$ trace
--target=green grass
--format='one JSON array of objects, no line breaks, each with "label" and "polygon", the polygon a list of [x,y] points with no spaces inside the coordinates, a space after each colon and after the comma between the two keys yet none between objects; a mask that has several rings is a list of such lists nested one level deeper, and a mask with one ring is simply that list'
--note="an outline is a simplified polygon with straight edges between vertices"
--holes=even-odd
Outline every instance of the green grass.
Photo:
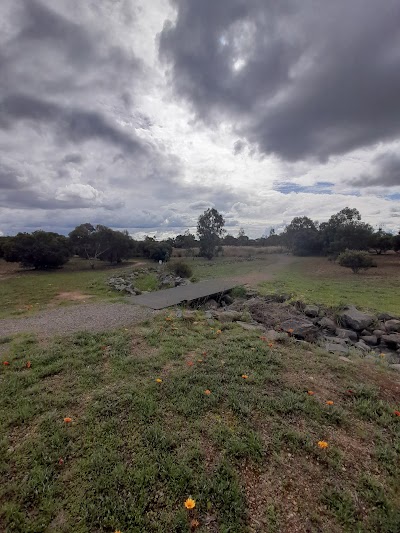
[{"label": "green grass", "polygon": [[[124,296],[108,286],[107,279],[113,276],[118,276],[127,271],[131,271],[135,263],[130,266],[125,264],[121,266],[113,267],[100,263],[96,269],[92,270],[86,261],[75,258],[62,269],[51,271],[22,271],[0,281],[0,299],[2,303],[0,307],[0,318],[24,315],[34,312],[46,306],[50,303],[56,305],[71,305],[72,301],[55,299],[58,294],[66,292],[79,292],[90,297],[86,301],[106,300],[111,301],[119,301]],[[155,277],[151,275],[146,275],[136,281],[141,290],[153,290],[155,283]]]},{"label": "green grass", "polygon": [[391,256],[377,258],[379,262],[378,268],[363,272],[357,275],[352,274],[350,270],[330,262],[325,258],[295,258],[293,262],[278,273],[273,281],[261,283],[261,293],[281,292],[292,294],[294,298],[300,299],[308,303],[315,303],[335,307],[350,303],[366,309],[377,311],[400,314],[400,301],[398,297],[398,288],[400,284],[400,258]]},{"label": "green grass", "polygon": [[184,261],[188,263],[192,268],[194,277],[200,280],[224,277],[240,276],[264,271],[265,267],[273,264],[277,261],[278,257],[276,254],[271,254],[261,258],[250,259],[248,258],[222,257],[217,257],[212,260],[208,260],[203,258],[185,259]]},{"label": "green grass", "polygon": [[[57,338],[43,346],[32,334],[6,339],[2,347],[9,366],[0,365],[0,531],[36,533],[47,532],[189,532],[191,518],[200,521],[199,532],[216,531],[229,532],[298,530],[295,525],[312,522],[315,531],[399,531],[400,524],[398,500],[399,472],[393,468],[400,460],[400,419],[392,413],[397,406],[381,397],[373,379],[375,366],[356,358],[351,366],[323,352],[290,341],[270,346],[254,332],[246,332],[234,324],[209,323],[200,311],[191,320],[161,317],[133,331],[122,330],[103,334],[80,333],[66,338]],[[196,500],[196,509],[188,512],[182,503],[190,496]],[[317,441],[328,440],[329,448],[320,451]],[[382,362],[376,369],[376,380],[386,370]],[[64,417],[72,417],[72,424],[64,424]],[[334,406],[325,405],[328,398],[335,401]],[[288,503],[297,501],[288,513]],[[316,395],[306,395],[310,387]]]}]

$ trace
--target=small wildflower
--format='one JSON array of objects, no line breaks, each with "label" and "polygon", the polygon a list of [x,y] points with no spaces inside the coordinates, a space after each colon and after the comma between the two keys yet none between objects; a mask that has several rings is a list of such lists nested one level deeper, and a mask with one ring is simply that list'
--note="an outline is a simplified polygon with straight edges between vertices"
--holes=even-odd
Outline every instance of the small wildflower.
[{"label": "small wildflower", "polygon": [[329,400],[325,402],[327,403],[325,404],[330,405],[334,405],[334,402],[330,400]]},{"label": "small wildflower", "polygon": [[158,383],[162,383],[162,379],[158,378],[154,380]]},{"label": "small wildflower", "polygon": [[31,368],[31,362],[29,361],[27,361],[26,366],[26,368]]},{"label": "small wildflower", "polygon": [[198,520],[194,519],[192,519],[190,523],[191,529],[194,530],[199,527],[200,524]]},{"label": "small wildflower", "polygon": [[167,321],[172,321],[172,318],[169,316],[168,316],[164,319]]},{"label": "small wildflower", "polygon": [[188,498],[184,503],[185,507],[190,510],[194,508],[196,504],[195,500],[191,499],[193,498]]},{"label": "small wildflower", "polygon": [[311,396],[315,394],[315,392],[311,390],[309,390],[308,389],[307,394]]},{"label": "small wildflower", "polygon": [[243,379],[248,379],[248,375],[244,374],[241,376]]},{"label": "small wildflower", "polygon": [[385,354],[384,353],[380,353],[379,355],[381,358],[385,357]]},{"label": "small wildflower", "polygon": [[394,413],[395,415],[400,417],[400,411],[395,410]]},{"label": "small wildflower", "polygon": [[204,391],[205,394],[209,396],[211,393],[212,392],[208,389]]},{"label": "small wildflower", "polygon": [[69,417],[65,417],[64,420],[65,423],[67,424],[72,422],[72,418]]},{"label": "small wildflower", "polygon": [[193,361],[188,361],[187,364],[187,366],[193,366],[194,362],[193,364]]},{"label": "small wildflower", "polygon": [[3,365],[5,366],[9,366],[11,364],[7,361],[3,361]]},{"label": "small wildflower", "polygon": [[347,393],[351,395],[352,394],[354,394],[354,391],[350,389],[349,390],[348,388]]},{"label": "small wildflower", "polygon": [[203,362],[203,359],[199,359],[197,360],[199,363]]},{"label": "small wildflower", "polygon": [[318,441],[318,447],[321,449],[326,449],[328,447],[328,443],[325,441]]},{"label": "small wildflower", "polygon": [[274,344],[273,343],[269,343],[268,346],[271,348],[273,348]]},{"label": "small wildflower", "polygon": [[60,457],[58,463],[61,467],[64,463],[64,459]]},{"label": "small wildflower", "polygon": [[217,335],[221,334],[222,332],[219,328],[216,332]]},{"label": "small wildflower", "polygon": [[207,354],[206,350],[205,352],[204,350],[202,353],[203,356],[206,356]]}]

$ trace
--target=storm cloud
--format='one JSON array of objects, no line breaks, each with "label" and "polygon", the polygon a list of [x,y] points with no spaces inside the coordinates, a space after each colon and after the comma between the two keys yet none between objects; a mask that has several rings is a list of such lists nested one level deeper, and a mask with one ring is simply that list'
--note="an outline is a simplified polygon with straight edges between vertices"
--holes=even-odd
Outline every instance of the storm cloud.
[{"label": "storm cloud", "polygon": [[360,187],[371,187],[375,186],[382,187],[400,187],[400,153],[389,152],[378,155],[372,162],[372,168],[370,173],[360,175],[360,176],[352,181],[352,185]]},{"label": "storm cloud", "polygon": [[208,123],[215,123],[222,118],[231,122],[233,128],[243,135],[264,154],[273,153],[288,161],[315,158],[321,160],[381,141],[394,139],[400,135],[400,113],[396,112],[400,90],[400,3],[396,0],[386,0],[378,4],[375,0],[342,0],[321,2],[286,0],[279,2],[272,0],[173,0],[177,13],[175,22],[167,21],[160,36],[159,53],[170,70],[170,78],[180,95],[189,101],[199,117]]}]

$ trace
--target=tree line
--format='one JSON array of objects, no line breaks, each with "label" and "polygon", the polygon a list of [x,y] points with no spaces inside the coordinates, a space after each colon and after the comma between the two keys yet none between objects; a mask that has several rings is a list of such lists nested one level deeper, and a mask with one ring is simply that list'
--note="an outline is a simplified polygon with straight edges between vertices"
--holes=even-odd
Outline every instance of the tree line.
[{"label": "tree line", "polygon": [[161,241],[148,237],[141,241],[134,240],[127,231],[117,231],[103,225],[93,225],[89,223],[78,225],[67,237],[56,233],[39,230],[32,233],[20,233],[11,237],[0,237],[0,254],[6,261],[19,262],[22,266],[40,269],[58,268],[64,264],[74,255],[87,259],[93,269],[97,261],[107,261],[111,263],[119,263],[124,260],[136,257],[142,257],[157,261],[168,261],[174,248],[191,250],[193,255],[198,251],[198,255],[211,259],[221,251],[223,246],[283,246],[296,255],[326,255],[335,257],[347,250],[374,250],[378,255],[392,249],[400,252],[400,234],[392,235],[382,230],[374,231],[371,225],[361,221],[361,216],[357,209],[346,208],[331,216],[327,222],[319,223],[307,217],[296,217],[287,225],[282,233],[278,234],[271,230],[269,236],[251,240],[241,229],[236,237],[226,234],[224,217],[215,209],[210,207],[199,217],[197,227],[197,236],[189,232]]}]

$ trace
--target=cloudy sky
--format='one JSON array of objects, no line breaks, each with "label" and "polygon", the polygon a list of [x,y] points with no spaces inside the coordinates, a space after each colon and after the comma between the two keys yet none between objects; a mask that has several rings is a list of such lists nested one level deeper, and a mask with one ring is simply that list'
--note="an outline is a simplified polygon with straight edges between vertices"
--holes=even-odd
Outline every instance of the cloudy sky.
[{"label": "cloudy sky", "polygon": [[227,0],[0,0],[0,232],[7,234],[41,228],[66,233],[81,222],[100,223],[129,231],[136,236],[150,235],[165,236],[194,228],[199,214],[212,205],[225,215],[228,232],[235,234],[242,225],[251,237],[259,237],[271,228],[281,229],[295,216],[307,215],[321,222],[345,206],[358,208],[366,222],[397,232],[400,228],[400,1],[392,0]]}]

